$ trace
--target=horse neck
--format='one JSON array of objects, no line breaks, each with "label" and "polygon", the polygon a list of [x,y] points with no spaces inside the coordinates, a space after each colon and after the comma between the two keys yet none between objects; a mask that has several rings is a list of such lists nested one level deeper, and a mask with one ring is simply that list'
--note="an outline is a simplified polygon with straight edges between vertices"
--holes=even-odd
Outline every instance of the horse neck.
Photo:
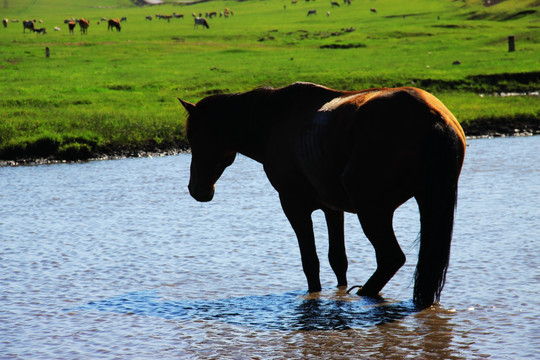
[{"label": "horse neck", "polygon": [[261,163],[264,161],[264,155],[268,138],[276,121],[277,113],[276,108],[270,98],[265,96],[252,96],[245,94],[240,94],[237,99],[232,99],[233,106],[229,109],[228,120],[225,121],[228,127],[228,135],[231,143],[231,147],[236,151]]},{"label": "horse neck", "polygon": [[303,126],[303,122],[310,118],[309,114],[313,114],[324,104],[342,93],[331,89],[308,83],[296,83],[280,89],[258,89],[245,93],[232,95],[218,96],[218,99],[223,99],[223,103],[216,103],[214,108],[224,110],[219,115],[220,128],[227,127],[222,133],[229,137],[232,149],[259,162],[264,163],[268,142],[271,136],[282,134],[288,134]]}]

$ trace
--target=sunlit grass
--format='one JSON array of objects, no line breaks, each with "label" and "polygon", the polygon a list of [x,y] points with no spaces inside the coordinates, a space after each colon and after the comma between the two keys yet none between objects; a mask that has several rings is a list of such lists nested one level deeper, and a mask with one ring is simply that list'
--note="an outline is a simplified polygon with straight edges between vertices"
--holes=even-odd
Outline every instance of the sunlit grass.
[{"label": "sunlit grass", "polygon": [[[189,6],[168,4],[155,7],[137,7],[127,0],[9,0],[0,15],[9,19],[29,19],[44,20],[36,26],[47,28],[48,35],[22,34],[22,24],[10,22],[7,28],[0,29],[0,152],[6,157],[34,155],[24,149],[43,138],[51,138],[47,155],[57,156],[71,144],[97,152],[119,149],[180,147],[185,144],[183,133],[184,113],[176,98],[194,101],[213,93],[245,91],[261,85],[282,86],[297,81],[311,81],[335,88],[350,90],[381,86],[422,86],[441,98],[460,120],[467,123],[486,117],[509,118],[538,116],[540,109],[538,98],[525,97],[515,98],[479,97],[479,93],[490,93],[509,89],[538,90],[538,73],[540,69],[540,15],[530,1],[516,0],[485,8],[480,1],[422,0],[405,1],[387,0],[353,0],[351,6],[331,7],[329,2],[251,1],[211,1]],[[235,16],[210,19],[210,29],[194,28],[191,13],[219,12],[231,8]],[[532,81],[477,79],[476,74],[531,73]],[[81,35],[78,28],[70,35],[63,19],[84,17],[90,20],[88,35]],[[109,31],[101,18],[127,17],[121,32]],[[156,20],[155,13],[170,14],[174,12],[184,14],[184,19]],[[508,53],[507,38],[510,34],[516,37],[516,52]],[[319,15],[307,17],[307,9],[316,7]],[[45,57],[45,47],[50,49],[50,58]],[[152,21],[144,19],[148,15],[155,17]],[[375,6],[378,13],[369,12]]]}]

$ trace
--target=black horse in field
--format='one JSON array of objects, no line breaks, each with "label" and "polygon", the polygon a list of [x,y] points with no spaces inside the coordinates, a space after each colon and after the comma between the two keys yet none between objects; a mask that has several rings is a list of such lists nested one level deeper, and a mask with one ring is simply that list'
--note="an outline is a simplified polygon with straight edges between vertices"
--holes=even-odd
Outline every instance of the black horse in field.
[{"label": "black horse in field", "polygon": [[34,31],[35,27],[35,20],[25,20],[22,22],[23,26],[23,33],[28,29],[32,32]]}]

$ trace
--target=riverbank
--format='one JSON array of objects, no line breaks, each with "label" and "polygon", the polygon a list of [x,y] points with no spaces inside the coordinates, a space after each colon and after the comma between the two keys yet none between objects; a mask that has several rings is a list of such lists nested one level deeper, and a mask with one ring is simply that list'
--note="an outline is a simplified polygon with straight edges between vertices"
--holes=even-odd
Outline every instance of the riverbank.
[{"label": "riverbank", "polygon": [[540,118],[534,118],[526,118],[514,119],[509,121],[504,119],[496,118],[479,119],[469,124],[462,124],[464,131],[468,138],[502,137],[509,136],[525,136],[540,135]]},{"label": "riverbank", "polygon": [[[168,147],[148,147],[137,149],[110,149],[94,153],[88,153],[84,156],[76,156],[76,154],[62,158],[55,156],[47,156],[6,160],[0,159],[0,167],[11,166],[22,166],[43,165],[63,163],[71,163],[88,161],[115,160],[126,158],[161,157],[175,155],[182,153],[189,153],[190,149],[189,144],[184,142]],[[540,135],[540,119],[519,119],[512,121],[505,121],[498,119],[476,120],[473,124],[461,124],[464,130],[468,139],[483,138],[509,137],[514,136],[529,136]]]}]

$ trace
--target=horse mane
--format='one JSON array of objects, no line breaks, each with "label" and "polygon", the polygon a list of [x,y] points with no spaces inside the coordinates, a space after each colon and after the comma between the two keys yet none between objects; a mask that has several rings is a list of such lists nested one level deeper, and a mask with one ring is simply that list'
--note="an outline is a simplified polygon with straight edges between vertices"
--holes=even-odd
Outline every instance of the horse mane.
[{"label": "horse mane", "polygon": [[[234,120],[235,124],[249,130],[251,132],[262,132],[266,125],[270,126],[272,122],[282,120],[279,114],[282,109],[300,108],[306,112],[317,109],[331,99],[346,93],[308,82],[297,82],[280,88],[263,85],[246,92],[241,92],[225,94],[216,94],[205,97],[196,103],[197,114],[206,119],[214,130],[221,133],[230,133],[232,124],[230,120]],[[185,133],[189,133],[190,121],[190,116],[188,116],[185,126]],[[223,116],[234,116],[240,113],[244,114],[229,120]]]}]

